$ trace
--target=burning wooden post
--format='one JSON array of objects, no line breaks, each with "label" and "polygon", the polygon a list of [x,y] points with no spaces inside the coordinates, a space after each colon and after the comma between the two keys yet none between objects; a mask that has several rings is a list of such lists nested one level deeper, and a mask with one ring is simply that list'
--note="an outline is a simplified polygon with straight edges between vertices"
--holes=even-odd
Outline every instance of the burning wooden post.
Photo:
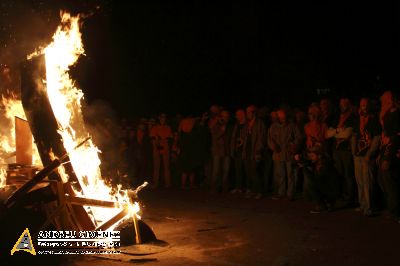
[{"label": "burning wooden post", "polygon": [[[34,181],[38,181],[47,176],[51,179],[61,181],[61,176],[54,170],[62,163],[57,159],[51,158],[50,154],[53,153],[56,158],[60,158],[67,159],[66,155],[67,153],[63,146],[60,136],[57,131],[58,125],[49,101],[44,82],[46,75],[45,61],[44,54],[25,61],[21,68],[21,97],[22,103],[28,122],[42,161],[43,165],[47,165],[44,172],[40,175],[35,176]],[[92,230],[95,226],[85,210],[82,206],[75,205],[71,207],[79,218],[82,228],[88,230]],[[71,165],[66,165],[65,169],[71,181],[72,180],[78,180],[73,171]],[[69,182],[66,186],[67,193],[75,194]],[[30,183],[34,185],[35,182]]]}]

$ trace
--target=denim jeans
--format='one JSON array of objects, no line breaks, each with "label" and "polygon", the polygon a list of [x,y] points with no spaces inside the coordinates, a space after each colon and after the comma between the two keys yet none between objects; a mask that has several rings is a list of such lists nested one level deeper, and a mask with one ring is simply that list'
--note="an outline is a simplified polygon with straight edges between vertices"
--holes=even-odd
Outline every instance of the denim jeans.
[{"label": "denim jeans", "polygon": [[346,201],[350,204],[354,204],[356,200],[356,190],[354,173],[353,156],[351,151],[343,150],[335,150],[333,153],[333,158],[335,163],[335,167],[341,179],[343,196]]},{"label": "denim jeans", "polygon": [[294,164],[293,162],[281,161],[274,161],[274,187],[275,193],[279,196],[288,196],[289,198],[293,198],[296,190],[296,178],[294,172]]},{"label": "denim jeans", "polygon": [[371,211],[371,202],[372,194],[374,190],[373,188],[374,182],[374,167],[370,162],[366,161],[364,156],[354,156],[354,162],[355,176],[357,184],[358,192],[358,200],[361,208],[365,213]]},{"label": "denim jeans", "polygon": [[170,172],[170,158],[169,151],[164,153],[161,153],[157,151],[153,151],[153,178],[154,186],[158,186],[159,184],[159,176],[160,174],[161,160],[163,164],[164,176],[164,184],[166,187],[170,187],[171,183]]},{"label": "denim jeans", "polygon": [[[400,218],[400,193],[399,189],[400,185],[398,166],[399,165],[393,166],[386,170],[379,169],[379,183],[385,196],[387,208],[390,215],[397,219]],[[398,161],[393,163],[399,163]]]},{"label": "denim jeans", "polygon": [[262,191],[262,183],[259,175],[257,170],[258,162],[255,160],[248,159],[244,161],[246,176],[246,183],[247,189],[254,193],[261,193]]},{"label": "denim jeans", "polygon": [[227,192],[229,189],[229,181],[228,176],[229,178],[230,161],[230,157],[228,156],[214,156],[213,154],[212,167],[212,177],[211,190],[216,191],[220,188],[222,188],[222,191]]},{"label": "denim jeans", "polygon": [[235,175],[235,182],[234,188],[237,189],[243,190],[245,188],[244,179],[245,170],[244,161],[242,158],[236,158],[234,159]]}]

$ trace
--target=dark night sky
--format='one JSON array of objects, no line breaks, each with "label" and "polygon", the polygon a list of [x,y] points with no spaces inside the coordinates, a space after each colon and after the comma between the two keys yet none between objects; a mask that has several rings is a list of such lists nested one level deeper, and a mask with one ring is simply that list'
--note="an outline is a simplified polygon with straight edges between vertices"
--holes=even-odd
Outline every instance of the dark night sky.
[{"label": "dark night sky", "polygon": [[[144,115],[161,111],[170,112],[199,113],[215,102],[233,108],[250,103],[273,105],[284,101],[301,107],[316,99],[316,88],[330,88],[333,95],[338,96],[346,93],[356,98],[362,95],[379,93],[378,88],[399,88],[399,47],[400,29],[397,25],[399,6],[395,1],[355,4],[351,4],[347,1],[305,1],[291,2],[285,1],[235,1],[231,2],[209,1],[27,1],[15,7],[32,9],[32,18],[23,18],[27,22],[35,16],[42,20],[47,19],[46,28],[32,32],[42,40],[51,35],[57,22],[58,10],[64,8],[76,12],[87,12],[95,10],[94,15],[84,20],[83,29],[86,57],[81,59],[74,73],[89,102],[99,99],[107,100],[114,109],[128,117]],[[8,38],[7,29],[19,36],[17,42],[26,41],[26,35],[17,34],[22,29],[19,23],[2,30],[1,39]],[[4,4],[1,11],[7,10],[12,20],[23,14]],[[1,24],[10,21],[3,17]],[[378,74],[381,81],[375,80]]]}]

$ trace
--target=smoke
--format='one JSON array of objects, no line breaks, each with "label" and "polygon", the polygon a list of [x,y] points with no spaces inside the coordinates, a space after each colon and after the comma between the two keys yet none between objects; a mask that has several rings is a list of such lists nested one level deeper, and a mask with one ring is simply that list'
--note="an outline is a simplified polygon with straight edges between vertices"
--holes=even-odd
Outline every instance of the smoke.
[{"label": "smoke", "polygon": [[96,100],[87,105],[86,101],[82,103],[82,110],[85,122],[85,126],[87,130],[92,137],[94,143],[99,148],[101,152],[100,156],[102,161],[101,168],[103,174],[108,177],[114,177],[119,165],[122,161],[121,153],[120,149],[121,139],[123,139],[122,133],[116,113],[107,102],[100,100]]},{"label": "smoke", "polygon": [[[46,47],[52,40],[52,37],[60,22],[60,10],[69,10],[73,14],[84,13],[83,17],[93,14],[92,10],[99,10],[98,4],[104,2],[99,0],[92,1],[40,0],[0,0],[0,94],[0,101],[3,94],[8,99],[12,93],[18,100],[20,97],[20,64],[25,61],[28,55],[40,48]],[[112,141],[104,128],[104,124],[106,119],[110,125],[117,125],[115,113],[112,110],[105,102],[97,101],[85,106],[84,116],[87,121],[87,128],[99,148],[105,151],[114,149],[118,149],[118,144],[112,149]],[[5,108],[0,106],[0,134],[8,136],[11,125],[10,121],[5,116]]]},{"label": "smoke", "polygon": [[59,13],[38,4],[37,5],[27,2],[7,0],[2,0],[0,6],[0,11],[2,15],[0,18],[0,25],[3,25],[0,34],[1,38],[3,42],[0,48],[0,62],[14,67],[16,66],[38,47],[43,46],[51,40],[52,34],[55,30],[59,20]]},{"label": "smoke", "polygon": [[[110,9],[108,1],[102,0],[82,0],[78,1],[62,0],[0,0],[0,94],[4,94],[8,91],[12,91],[15,95],[19,95],[20,81],[20,76],[19,69],[20,65],[27,57],[30,54],[42,47],[45,47],[50,42],[55,31],[60,22],[60,11],[65,10],[74,15],[79,13],[82,18],[86,18],[96,13],[106,12]],[[5,68],[9,72],[7,75],[3,74]]]}]

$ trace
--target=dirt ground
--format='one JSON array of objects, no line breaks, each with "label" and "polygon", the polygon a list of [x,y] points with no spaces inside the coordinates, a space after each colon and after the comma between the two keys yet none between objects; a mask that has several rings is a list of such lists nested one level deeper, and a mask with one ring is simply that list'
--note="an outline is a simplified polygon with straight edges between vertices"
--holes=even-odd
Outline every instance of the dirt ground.
[{"label": "dirt ground", "polygon": [[142,218],[154,231],[158,239],[165,241],[169,245],[149,244],[125,248],[125,252],[137,255],[122,254],[110,256],[102,255],[91,257],[87,256],[72,260],[66,263],[77,265],[130,265],[134,264],[149,265],[353,265],[400,265],[400,224],[380,216],[368,218],[352,209],[338,210],[330,213],[312,214],[308,211],[314,206],[303,200],[290,201],[265,198],[260,200],[250,199],[235,195],[213,195],[201,190],[182,191],[178,190],[146,190],[141,197],[144,205]]}]

